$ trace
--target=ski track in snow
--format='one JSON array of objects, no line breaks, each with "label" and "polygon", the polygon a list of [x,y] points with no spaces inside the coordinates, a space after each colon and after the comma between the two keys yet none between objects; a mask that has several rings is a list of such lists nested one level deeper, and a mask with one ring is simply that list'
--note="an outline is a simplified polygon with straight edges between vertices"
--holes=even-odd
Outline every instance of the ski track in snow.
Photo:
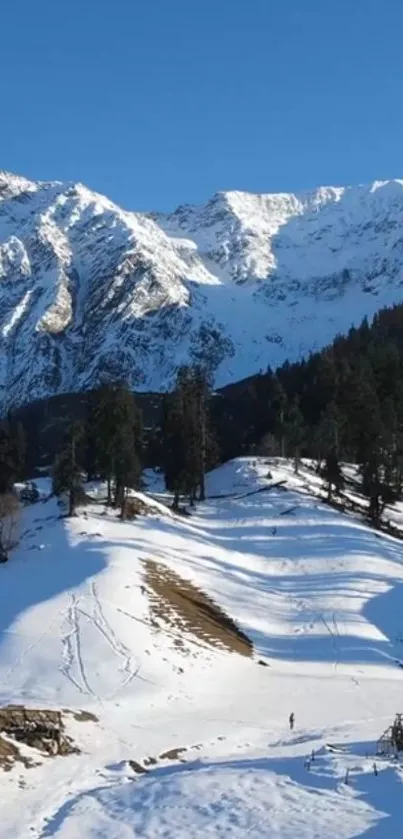
[{"label": "ski track in snow", "polygon": [[[130,650],[124,643],[120,641],[115,633],[111,624],[106,620],[100,599],[98,595],[95,583],[92,580],[90,588],[93,601],[93,616],[90,618],[108,642],[111,648],[122,661],[121,669],[124,674],[124,678],[121,684],[109,698],[111,698],[121,689],[125,688],[139,673],[140,665],[136,660],[134,663],[134,658]],[[89,617],[83,610],[82,613]]]},{"label": "ski track in snow", "polygon": [[[73,593],[71,596],[71,603],[68,610],[68,620],[72,629],[66,635],[62,636],[62,652],[63,664],[60,669],[66,677],[81,693],[95,698],[100,699],[90,686],[87,677],[84,664],[81,645],[80,614],[86,616],[78,607],[79,600]],[[77,667],[81,683],[71,674],[75,666]]]},{"label": "ski track in snow", "polygon": [[[126,645],[119,640],[111,624],[106,618],[94,580],[90,584],[89,609],[82,605],[87,598],[83,597],[77,599],[74,594],[70,595],[71,603],[68,612],[68,619],[71,629],[61,638],[62,644],[62,655],[63,663],[60,668],[65,677],[84,695],[90,696],[101,701],[109,701],[139,675],[140,665]],[[90,685],[91,677],[88,672],[88,666],[83,655],[80,623],[83,618],[101,634],[118,660],[119,664],[117,670],[123,675],[117,688],[107,695],[99,696]],[[73,674],[74,668],[78,670],[79,680]]]}]

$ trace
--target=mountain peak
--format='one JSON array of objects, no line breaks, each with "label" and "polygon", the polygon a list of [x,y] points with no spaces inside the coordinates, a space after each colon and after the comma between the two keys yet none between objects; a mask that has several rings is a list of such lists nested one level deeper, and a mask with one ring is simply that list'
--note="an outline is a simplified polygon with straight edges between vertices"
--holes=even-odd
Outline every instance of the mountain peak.
[{"label": "mountain peak", "polygon": [[183,205],[171,214],[130,213],[82,184],[31,181],[7,172],[0,172],[0,393],[4,408],[53,394],[93,387],[105,373],[127,378],[135,389],[159,391],[170,387],[180,364],[197,362],[208,366],[219,386],[319,348],[366,315],[370,317],[382,306],[400,302],[403,282],[403,181],[397,179],[356,187],[323,187],[303,193],[256,194],[235,190],[218,192],[203,205]]}]

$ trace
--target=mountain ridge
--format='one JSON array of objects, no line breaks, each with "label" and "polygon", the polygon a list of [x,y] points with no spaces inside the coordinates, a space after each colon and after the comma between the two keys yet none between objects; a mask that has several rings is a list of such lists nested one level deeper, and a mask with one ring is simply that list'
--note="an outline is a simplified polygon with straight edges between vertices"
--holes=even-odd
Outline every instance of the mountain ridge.
[{"label": "mountain ridge", "polygon": [[161,392],[170,387],[181,363],[200,363],[209,368],[218,387],[319,349],[353,324],[402,299],[403,270],[403,181],[397,179],[356,187],[323,187],[303,193],[258,194],[234,191],[216,193],[205,205],[182,205],[170,214],[125,211],[108,199],[77,182],[37,181],[0,171],[0,394],[3,410],[59,393],[88,390],[106,376],[125,377],[136,390]]}]

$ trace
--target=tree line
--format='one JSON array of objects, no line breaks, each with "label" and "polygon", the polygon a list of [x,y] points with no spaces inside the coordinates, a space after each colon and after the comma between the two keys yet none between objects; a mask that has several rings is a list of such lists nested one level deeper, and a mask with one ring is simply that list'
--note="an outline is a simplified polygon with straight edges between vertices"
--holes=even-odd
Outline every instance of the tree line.
[{"label": "tree line", "polygon": [[[340,463],[346,461],[358,464],[362,483],[362,490],[368,501],[370,518],[375,522],[379,521],[385,506],[402,496],[403,480],[403,305],[379,311],[370,325],[366,317],[359,327],[352,328],[346,336],[338,336],[330,346],[297,363],[286,363],[274,372],[270,370],[234,388],[232,395],[232,422],[231,445],[236,453],[256,451],[265,454],[292,457],[297,471],[301,455],[315,459],[318,471],[326,478],[330,495],[334,488],[340,489],[342,482]],[[220,421],[223,428],[231,412],[225,405]]]},{"label": "tree line", "polygon": [[205,472],[211,463],[214,450],[209,408],[211,389],[206,374],[199,368],[184,367],[179,370],[174,390],[164,397],[161,424],[151,441],[145,442],[142,415],[136,404],[135,396],[125,382],[107,383],[90,394],[85,423],[75,421],[68,426],[53,467],[53,488],[56,495],[67,494],[69,502],[69,515],[73,515],[80,496],[84,475],[87,482],[98,478],[106,483],[108,504],[120,509],[121,515],[125,517],[126,503],[130,489],[140,489],[142,470],[147,460],[147,446],[152,445],[165,479],[166,488],[173,492],[173,507],[178,510],[181,496],[185,496],[191,505],[205,498]]},{"label": "tree line", "polygon": [[[134,395],[124,382],[107,382],[88,396],[85,420],[68,423],[59,446],[53,469],[54,492],[68,495],[70,515],[74,513],[83,480],[102,479],[107,483],[107,502],[119,509],[123,516],[130,487],[140,488],[143,466],[152,464],[160,467],[177,510],[184,496],[190,505],[205,498],[205,473],[211,467],[232,457],[252,453],[293,458],[296,471],[303,456],[314,459],[328,486],[329,497],[343,486],[341,463],[346,460],[358,464],[370,516],[375,523],[380,520],[385,506],[403,495],[403,305],[379,311],[370,324],[366,319],[344,337],[338,336],[328,347],[295,364],[286,363],[275,371],[270,370],[215,392],[205,371],[199,367],[184,367],[179,370],[174,389],[163,397],[160,421],[154,429],[146,429]],[[26,449],[22,427],[9,416],[0,423],[0,497],[11,492],[14,483],[25,476]]]},{"label": "tree line", "polygon": [[13,416],[9,415],[0,422],[0,562],[5,562],[8,557],[8,552],[16,543],[18,536],[18,501],[14,492],[15,482],[24,480],[26,463],[26,441],[24,429],[21,423],[14,420]]}]

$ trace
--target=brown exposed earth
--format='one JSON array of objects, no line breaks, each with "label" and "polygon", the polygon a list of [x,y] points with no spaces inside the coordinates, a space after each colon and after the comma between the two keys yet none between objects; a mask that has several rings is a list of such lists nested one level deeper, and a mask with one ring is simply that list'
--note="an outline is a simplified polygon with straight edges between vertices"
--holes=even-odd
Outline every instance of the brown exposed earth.
[{"label": "brown exposed earth", "polygon": [[167,751],[163,753],[159,756],[161,760],[179,760],[183,754],[187,751],[187,747],[177,747]]},{"label": "brown exposed earth", "polygon": [[45,756],[67,755],[80,752],[66,732],[61,712],[45,709],[28,709],[23,706],[9,705],[0,709],[0,767],[6,770],[10,770],[15,762],[20,761],[26,766],[34,766],[36,762],[24,756],[16,744],[21,743],[40,752]]},{"label": "brown exposed earth", "polygon": [[148,590],[151,623],[156,630],[161,629],[161,625],[168,626],[174,637],[174,647],[186,653],[186,638],[204,646],[222,649],[248,657],[253,656],[253,644],[236,624],[208,595],[168,567],[150,559],[145,561],[145,584]]},{"label": "brown exposed earth", "polygon": [[84,710],[73,711],[69,709],[63,709],[63,714],[71,714],[76,721],[81,722],[97,722],[99,721],[97,716],[91,712]]},{"label": "brown exposed earth", "polygon": [[130,497],[125,500],[124,504],[123,519],[134,520],[137,516],[150,515],[152,512],[151,506],[147,505],[143,500],[137,497]]},{"label": "brown exposed earth", "polygon": [[[157,757],[149,757],[145,758],[140,762],[133,760],[129,760],[128,763],[135,775],[142,775],[149,772],[154,768],[158,768],[161,761],[165,761],[185,763],[187,762],[187,755],[192,752],[198,751],[202,748],[202,744],[198,743],[198,744],[188,746],[172,748],[162,753]],[[219,736],[216,740],[221,741],[225,740],[225,736]]]},{"label": "brown exposed earth", "polygon": [[27,758],[21,755],[19,750],[14,743],[10,742],[0,735],[0,768],[6,771],[10,771],[16,762],[22,762],[27,767],[33,765]]},{"label": "brown exposed earth", "polygon": [[129,760],[128,762],[133,772],[137,775],[146,774],[148,770],[143,766],[141,764],[134,760]]},{"label": "brown exposed earth", "polygon": [[[151,756],[143,759],[142,764],[134,760],[129,760],[129,764],[134,774],[139,775],[147,773],[150,769],[150,768],[157,767],[160,761],[166,761],[164,760],[186,762],[183,757],[184,754],[189,751],[188,747],[176,747],[165,752],[156,757]],[[190,747],[190,749],[200,749],[199,745]]]},{"label": "brown exposed earth", "polygon": [[[147,496],[147,502],[144,502],[139,496],[130,496],[125,499],[122,517],[125,519],[132,520],[140,516],[161,516],[161,504],[154,501],[151,496]],[[169,513],[168,508],[166,508],[166,512]]]}]

